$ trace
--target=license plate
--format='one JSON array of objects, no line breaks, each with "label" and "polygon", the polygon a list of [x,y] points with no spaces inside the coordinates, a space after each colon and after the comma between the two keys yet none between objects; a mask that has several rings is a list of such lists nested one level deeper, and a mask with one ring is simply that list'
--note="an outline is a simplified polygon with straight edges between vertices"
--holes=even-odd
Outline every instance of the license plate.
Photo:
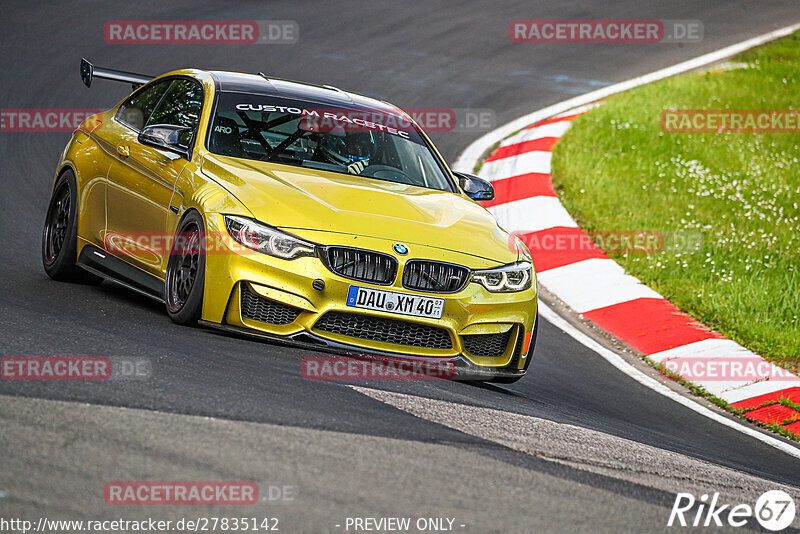
[{"label": "license plate", "polygon": [[350,286],[347,301],[348,306],[412,316],[440,319],[443,315],[444,299],[407,294],[356,286]]}]

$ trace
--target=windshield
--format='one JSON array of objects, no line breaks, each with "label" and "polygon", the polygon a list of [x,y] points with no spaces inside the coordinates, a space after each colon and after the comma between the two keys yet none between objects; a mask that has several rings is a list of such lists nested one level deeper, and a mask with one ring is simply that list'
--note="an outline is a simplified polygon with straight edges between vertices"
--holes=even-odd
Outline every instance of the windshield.
[{"label": "windshield", "polygon": [[406,117],[380,111],[326,106],[303,101],[223,91],[219,96],[209,139],[208,149],[215,154],[299,166],[446,191],[453,191],[445,171],[424,139]]}]

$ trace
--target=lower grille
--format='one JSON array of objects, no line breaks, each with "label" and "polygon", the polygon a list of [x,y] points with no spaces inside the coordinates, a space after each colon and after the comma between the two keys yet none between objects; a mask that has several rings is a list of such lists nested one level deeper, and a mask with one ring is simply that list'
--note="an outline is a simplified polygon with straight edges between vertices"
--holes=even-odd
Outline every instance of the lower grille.
[{"label": "lower grille", "polygon": [[328,312],[315,323],[314,329],[336,334],[372,341],[432,349],[452,349],[452,344],[449,333],[445,329],[400,320],[340,312]]},{"label": "lower grille", "polygon": [[397,260],[390,255],[366,250],[342,247],[326,247],[325,252],[325,258],[328,268],[335,273],[347,278],[360,281],[385,285],[393,282],[397,272]]},{"label": "lower grille", "polygon": [[264,298],[250,290],[248,283],[241,283],[241,314],[245,318],[275,325],[284,325],[292,323],[302,311],[301,309]]},{"label": "lower grille", "polygon": [[475,356],[482,357],[501,357],[505,352],[514,329],[510,328],[507,332],[494,334],[479,334],[462,336],[462,338],[466,351]]},{"label": "lower grille", "polygon": [[465,267],[446,263],[424,260],[410,260],[405,264],[403,276],[403,286],[409,289],[437,292],[456,292],[462,289],[468,280],[470,271]]}]

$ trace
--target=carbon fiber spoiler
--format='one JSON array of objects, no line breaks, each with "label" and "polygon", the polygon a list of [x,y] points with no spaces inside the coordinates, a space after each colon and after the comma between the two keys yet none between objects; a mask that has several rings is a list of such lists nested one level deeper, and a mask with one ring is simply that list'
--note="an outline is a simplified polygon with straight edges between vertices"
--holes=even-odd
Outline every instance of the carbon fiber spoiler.
[{"label": "carbon fiber spoiler", "polygon": [[154,77],[145,75],[116,70],[99,67],[96,67],[84,58],[82,58],[80,68],[80,73],[82,81],[87,87],[91,87],[93,78],[98,78],[130,83],[134,89],[150,81]]}]

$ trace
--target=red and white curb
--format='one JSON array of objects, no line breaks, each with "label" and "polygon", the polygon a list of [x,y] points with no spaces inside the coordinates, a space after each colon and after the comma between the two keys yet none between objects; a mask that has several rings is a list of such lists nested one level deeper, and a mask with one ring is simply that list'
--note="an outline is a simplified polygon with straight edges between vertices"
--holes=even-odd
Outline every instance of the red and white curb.
[{"label": "red and white curb", "polygon": [[[554,191],[550,175],[553,146],[569,128],[573,119],[587,110],[583,107],[538,122],[503,140],[484,162],[479,175],[492,182],[496,192],[495,200],[483,203],[505,229],[518,235],[525,242],[530,244],[539,282],[575,311],[640,352],[656,364],[663,364],[678,357],[682,361],[727,362],[734,361],[755,371],[757,379],[746,381],[710,379],[692,382],[736,408],[747,410],[745,417],[761,422],[782,425],[787,430],[800,435],[800,412],[776,402],[781,397],[800,404],[800,377],[792,376],[743,347],[700,324],[636,278],[625,273],[624,269],[595,246],[585,246],[589,239],[561,204]],[[537,251],[537,243],[581,243],[571,249]]]}]

